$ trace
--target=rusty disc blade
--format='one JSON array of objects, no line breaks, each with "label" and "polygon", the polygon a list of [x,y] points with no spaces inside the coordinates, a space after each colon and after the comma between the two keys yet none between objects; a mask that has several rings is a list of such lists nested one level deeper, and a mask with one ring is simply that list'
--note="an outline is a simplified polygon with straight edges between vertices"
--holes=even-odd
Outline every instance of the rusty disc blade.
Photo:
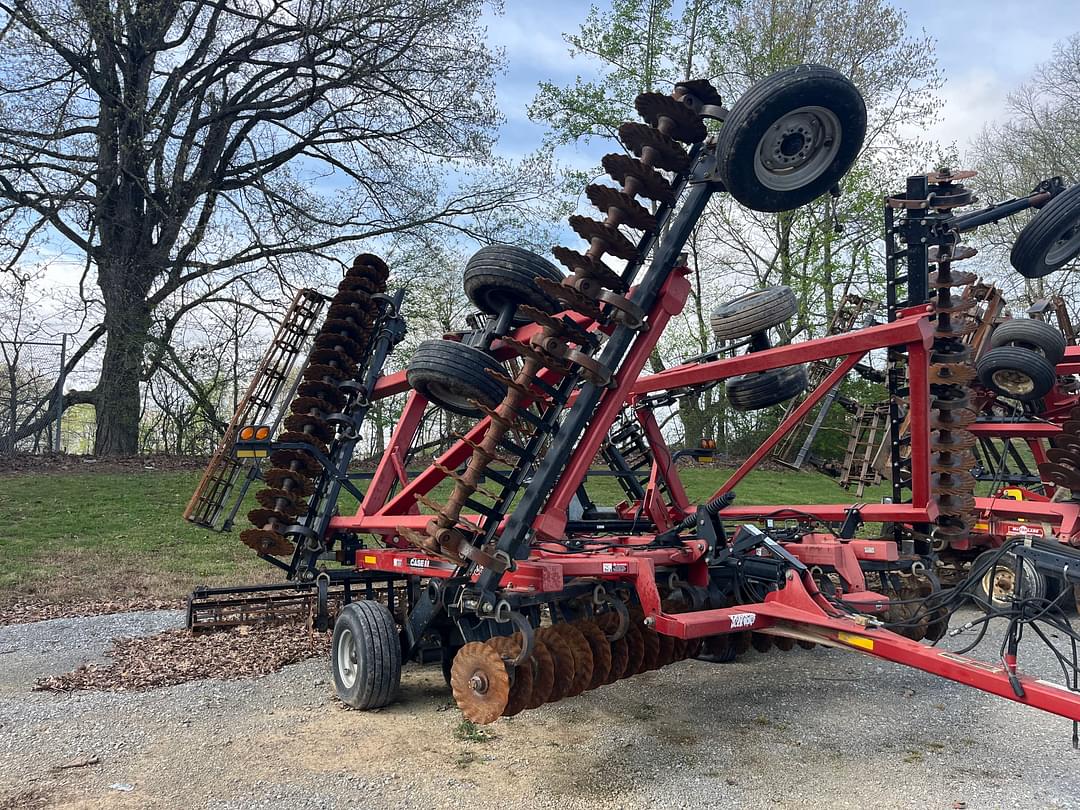
[{"label": "rusty disc blade", "polygon": [[[369,291],[358,287],[351,290],[339,290],[332,300],[333,306],[343,305],[353,307],[362,312],[371,314],[377,311],[376,306],[370,299]],[[371,292],[374,292],[375,284],[371,283]]]},{"label": "rusty disc blade", "polygon": [[660,665],[659,661],[660,645],[659,636],[652,628],[644,627],[641,630],[644,649],[644,653],[639,673],[658,669]]},{"label": "rusty disc blade", "polygon": [[778,650],[785,652],[790,651],[795,647],[795,639],[783,636],[774,636],[773,639],[774,644]]},{"label": "rusty disc blade", "polygon": [[803,649],[809,650],[814,648],[816,645],[816,643],[812,641],[799,639],[796,644]]},{"label": "rusty disc blade", "polygon": [[566,247],[558,246],[552,249],[553,256],[564,265],[571,273],[595,279],[604,287],[620,292],[624,292],[628,289],[626,284],[619,275],[602,261]]},{"label": "rusty disc blade", "polygon": [[543,642],[552,656],[554,669],[553,685],[548,700],[550,702],[556,702],[567,696],[569,691],[573,684],[575,668],[573,654],[568,644],[552,627],[538,629],[536,636],[537,640]]},{"label": "rusty disc blade", "polygon": [[245,529],[240,534],[241,541],[259,553],[275,556],[282,556],[291,555],[296,548],[284,536],[277,532],[260,528]]},{"label": "rusty disc blade", "polygon": [[652,149],[650,164],[659,169],[676,172],[682,172],[688,167],[689,161],[685,148],[678,142],[646,124],[634,122],[626,122],[619,126],[619,138],[626,147],[639,158],[644,158],[644,149]]},{"label": "rusty disc blade", "polygon": [[533,668],[532,679],[532,693],[525,708],[529,709],[537,708],[550,700],[555,678],[555,665],[554,658],[546,644],[538,639],[534,639],[533,653],[530,660]]},{"label": "rusty disc blade", "polygon": [[[272,487],[289,490],[298,494],[298,497],[306,497],[313,493],[313,485],[309,477],[299,470],[292,470],[280,466],[276,466],[268,471],[264,477],[267,484]],[[297,451],[279,451],[283,453],[293,453]],[[303,454],[305,459],[311,459],[307,454]]]},{"label": "rusty disc blade", "polygon": [[[286,471],[304,475],[311,477],[319,474],[322,468],[313,454],[306,449],[292,448],[281,448],[273,451],[270,455],[270,461],[274,468],[279,468]],[[276,485],[268,481],[272,486]],[[278,441],[282,440],[279,435]]]},{"label": "rusty disc blade", "polygon": [[568,220],[571,227],[581,238],[588,242],[597,239],[604,241],[606,252],[616,257],[630,261],[636,259],[638,255],[635,245],[615,226],[591,218],[578,215],[571,215]]},{"label": "rusty disc blade", "polygon": [[370,330],[362,325],[343,318],[330,318],[323,324],[323,332],[342,334],[361,344],[365,344]]},{"label": "rusty disc blade", "polygon": [[975,502],[974,495],[970,493],[954,494],[946,494],[942,493],[931,497],[938,505],[939,511],[942,515],[951,516],[964,516],[975,510]]},{"label": "rusty disc blade", "polygon": [[305,367],[303,374],[304,381],[319,381],[331,384],[337,384],[349,378],[350,374],[346,370],[333,366],[322,364],[313,364]]},{"label": "rusty disc blade", "polygon": [[268,510],[274,510],[285,514],[292,518],[298,513],[300,494],[295,491],[288,491],[277,488],[268,488],[259,491],[256,495],[256,499],[262,507]]},{"label": "rusty disc blade", "polygon": [[773,646],[773,637],[763,633],[751,632],[751,643],[755,650],[762,653],[768,652]]},{"label": "rusty disc blade", "polygon": [[743,654],[749,651],[752,645],[751,632],[743,632],[732,635],[732,642],[735,648],[736,655]]},{"label": "rusty disc blade", "polygon": [[675,198],[671,184],[657,171],[639,160],[624,154],[613,154],[604,155],[601,162],[604,169],[612,178],[625,186],[632,183],[636,186],[634,193],[663,203],[673,203]]},{"label": "rusty disc blade", "polygon": [[293,414],[312,414],[319,417],[335,412],[332,406],[327,400],[318,397],[302,396],[298,396],[291,404],[290,408]]},{"label": "rusty disc blade", "polygon": [[959,408],[948,410],[935,409],[931,412],[930,421],[930,430],[953,430],[966,428],[975,421],[977,415],[975,411],[967,408]]},{"label": "rusty disc blade", "polygon": [[604,633],[596,623],[590,620],[583,620],[573,623],[575,627],[582,633],[590,647],[592,655],[592,675],[588,689],[593,689],[606,683],[610,671],[612,660],[611,646]]},{"label": "rusty disc blade", "polygon": [[1080,490],[1080,472],[1072,468],[1063,465],[1050,463],[1038,464],[1039,473],[1043,481],[1075,490]]},{"label": "rusty disc blade", "polygon": [[271,509],[262,508],[260,507],[249,511],[247,516],[252,525],[258,528],[273,528],[273,524],[276,523],[284,527],[292,523],[291,517],[286,513]]},{"label": "rusty disc blade", "polygon": [[287,432],[303,434],[313,437],[325,443],[333,439],[335,432],[333,426],[321,418],[310,413],[293,413],[284,420],[284,426]]},{"label": "rusty disc blade", "polygon": [[973,365],[960,362],[958,363],[934,363],[929,366],[928,380],[932,384],[966,385],[976,379],[976,371]]},{"label": "rusty disc blade", "polygon": [[632,617],[624,639],[627,643],[628,660],[622,678],[630,677],[642,671],[642,664],[644,657],[644,639],[640,627],[636,625]]},{"label": "rusty disc blade", "polygon": [[1062,423],[1061,427],[1063,434],[1070,434],[1074,436],[1080,436],[1080,420],[1070,419]]},{"label": "rusty disc blade", "polygon": [[451,685],[454,697],[465,718],[477,724],[487,724],[495,721],[506,708],[510,691],[510,679],[501,656],[494,648],[483,642],[469,642],[459,649],[454,658],[451,670]]},{"label": "rusty disc blade", "polygon": [[320,450],[325,454],[329,452],[324,442],[313,435],[295,431],[287,431],[279,436],[277,441],[284,443],[301,443],[309,445]]},{"label": "rusty disc blade", "polygon": [[689,642],[685,639],[677,638],[673,638],[674,646],[673,661],[678,662],[686,659]]},{"label": "rusty disc blade", "polygon": [[1061,434],[1053,438],[1054,445],[1059,448],[1068,450],[1073,453],[1080,454],[1080,438],[1069,434]]},{"label": "rusty disc blade", "polygon": [[555,625],[556,630],[567,643],[573,654],[575,671],[571,689],[566,696],[571,697],[579,695],[586,690],[591,682],[593,665],[591,647],[581,631],[571,624],[565,623]]},{"label": "rusty disc blade", "polygon": [[657,669],[667,666],[675,660],[674,655],[674,650],[675,646],[674,639],[670,636],[657,633],[658,646]]},{"label": "rusty disc blade", "polygon": [[360,274],[366,275],[379,281],[385,280],[389,274],[389,268],[385,261],[378,255],[370,253],[360,253],[355,257],[352,265],[349,271],[349,275]]},{"label": "rusty disc blade", "polygon": [[1048,461],[1055,464],[1058,464],[1080,470],[1080,453],[1064,448],[1053,447],[1048,449],[1046,453]]},{"label": "rusty disc blade", "polygon": [[332,348],[316,348],[309,354],[309,362],[313,364],[330,365],[335,366],[345,372],[350,377],[355,376],[356,370],[356,365],[350,356],[340,349]]},{"label": "rusty disc blade", "polygon": [[651,126],[659,129],[662,119],[667,119],[668,135],[674,139],[688,143],[696,143],[705,139],[707,132],[704,124],[689,107],[669,95],[649,92],[638,95],[635,100],[635,107],[639,115]]},{"label": "rusty disc blade", "polygon": [[346,400],[345,396],[336,384],[325,383],[317,380],[311,380],[303,383],[298,387],[297,392],[300,396],[311,397],[326,401],[331,410],[341,409]]},{"label": "rusty disc blade", "polygon": [[374,321],[371,312],[371,308],[343,303],[332,303],[327,312],[327,323],[339,321],[345,321],[361,329],[364,335],[368,332]]},{"label": "rusty disc blade", "polygon": [[[611,654],[611,663],[605,683],[609,684],[625,676],[629,657],[629,644],[624,634],[622,638],[609,642]],[[617,631],[619,624],[619,618],[613,613],[604,613],[595,617],[597,625],[605,635],[605,639]]]},{"label": "rusty disc blade", "polygon": [[365,347],[348,337],[343,335],[324,332],[315,339],[314,346],[319,349],[327,349],[341,352],[353,362],[362,357],[364,353]]},{"label": "rusty disc blade", "polygon": [[590,202],[606,216],[610,216],[610,209],[616,209],[620,215],[621,223],[629,227],[648,232],[655,230],[657,224],[655,216],[646,209],[633,197],[619,190],[606,185],[598,184],[590,184],[585,190]]},{"label": "rusty disc blade", "polygon": [[515,659],[520,652],[521,645],[520,641],[510,637],[500,636],[488,640],[487,644],[495,650],[503,660],[511,679],[511,684],[506,705],[501,716],[514,716],[526,708],[532,696],[533,684],[533,672],[531,661],[517,667],[510,665],[509,661]]}]

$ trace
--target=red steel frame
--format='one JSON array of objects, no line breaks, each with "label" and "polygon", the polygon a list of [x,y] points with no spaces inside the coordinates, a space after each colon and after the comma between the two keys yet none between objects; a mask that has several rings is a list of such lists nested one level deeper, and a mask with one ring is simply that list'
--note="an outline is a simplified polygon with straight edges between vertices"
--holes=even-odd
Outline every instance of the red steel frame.
[{"label": "red steel frame", "polygon": [[[538,540],[527,558],[503,576],[501,586],[511,592],[558,594],[569,578],[582,577],[632,584],[649,623],[659,632],[686,639],[751,630],[854,650],[913,667],[1075,720],[1080,720],[1080,695],[1049,682],[1018,676],[1025,696],[1017,697],[1004,664],[988,664],[919,643],[885,630],[866,627],[841,614],[818,592],[812,577],[790,571],[784,588],[769,593],[764,602],[677,614],[664,613],[656,583],[656,570],[685,565],[690,584],[707,585],[709,575],[705,542],[691,538],[677,547],[644,548],[656,535],[604,537],[604,545],[570,554],[545,550],[545,542],[565,538],[568,506],[596,456],[616,413],[626,404],[633,406],[649,393],[711,383],[738,375],[841,357],[837,368],[717,490],[716,496],[732,490],[853,366],[871,350],[901,346],[908,352],[912,451],[912,503],[860,505],[863,520],[926,523],[938,517],[930,496],[928,351],[934,338],[927,306],[902,311],[896,321],[845,334],[708,362],[688,364],[644,377],[638,376],[668,320],[683,309],[689,290],[685,268],[675,269],[647,320],[650,330],[635,343],[534,526]],[[388,548],[358,550],[356,564],[359,569],[425,577],[450,577],[457,569],[454,564],[408,547],[397,535],[399,527],[422,530],[430,517],[420,513],[418,500],[448,478],[438,467],[457,468],[471,456],[470,443],[481,440],[491,420],[484,418],[422,473],[409,481],[405,471],[405,455],[417,436],[428,402],[412,391],[356,515],[334,517],[330,529],[381,535]],[[889,599],[866,589],[859,560],[896,561],[896,544],[889,540],[841,541],[830,535],[806,535],[801,542],[783,546],[807,565],[829,565],[841,575],[844,601],[866,614],[884,611]],[[634,411],[655,457],[644,509],[661,532],[693,510],[651,410],[639,407]],[[1053,526],[1058,533],[1080,536],[1080,508],[1073,504],[978,498],[979,506],[1006,520],[1038,520]],[[844,520],[850,504],[726,507],[724,520],[788,516],[834,522]],[[1037,440],[1053,434],[1055,425],[993,425],[996,434]],[[409,390],[403,371],[380,379],[373,397],[381,398]],[[1080,371],[1080,347],[1071,347],[1062,366]],[[491,349],[497,359],[513,358],[513,350],[497,341]],[[526,342],[537,326],[519,328],[513,337]],[[600,328],[584,316],[566,313],[587,329]],[[663,478],[671,503],[659,499],[656,484]],[[558,378],[554,371],[544,370],[548,383]],[[462,519],[478,522],[478,516],[463,515]]]}]

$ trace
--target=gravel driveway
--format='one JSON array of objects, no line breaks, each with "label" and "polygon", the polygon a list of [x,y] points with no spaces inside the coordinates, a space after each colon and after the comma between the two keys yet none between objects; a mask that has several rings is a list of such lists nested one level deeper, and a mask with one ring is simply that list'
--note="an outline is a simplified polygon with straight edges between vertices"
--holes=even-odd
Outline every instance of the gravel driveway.
[{"label": "gravel driveway", "polygon": [[[182,613],[157,611],[0,627],[0,808],[393,808],[466,807],[533,808],[666,807],[993,808],[1080,807],[1080,753],[1070,747],[1070,723],[948,682],[866,657],[821,649],[748,655],[738,663],[718,666],[690,660],[494,724],[491,740],[460,739],[460,717],[436,667],[406,669],[400,702],[377,713],[349,712],[333,700],[324,661],[308,660],[266,677],[240,681],[207,680],[144,692],[87,692],[65,695],[30,691],[32,680],[99,658],[112,636],[151,633],[182,624]],[[1034,647],[1020,648],[1025,669],[1051,675],[1049,655]]]}]

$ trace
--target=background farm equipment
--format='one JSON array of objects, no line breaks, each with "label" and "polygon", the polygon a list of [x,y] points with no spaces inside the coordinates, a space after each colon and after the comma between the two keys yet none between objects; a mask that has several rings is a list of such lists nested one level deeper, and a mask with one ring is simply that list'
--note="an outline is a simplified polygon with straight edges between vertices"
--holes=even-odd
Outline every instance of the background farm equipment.
[{"label": "background farm equipment", "polygon": [[[887,200],[887,320],[853,330],[859,315],[824,338],[774,347],[769,331],[794,315],[794,299],[785,287],[757,291],[714,310],[711,328],[727,349],[651,375],[641,374],[668,321],[682,310],[690,291],[682,248],[712,194],[725,192],[750,209],[776,211],[799,207],[829,190],[851,165],[862,141],[866,114],[859,94],[844,77],[826,68],[802,66],[769,77],[727,110],[709,83],[695,80],[636,100],[644,123],[626,122],[619,134],[629,153],[605,156],[603,166],[620,187],[590,185],[585,193],[605,218],[570,217],[570,225],[589,246],[582,252],[559,246],[553,254],[571,275],[533,253],[502,244],[481,249],[465,268],[465,290],[485,316],[480,328],[421,343],[403,373],[383,374],[385,357],[404,333],[400,295],[386,296],[387,267],[373,256],[361,256],[343,280],[316,337],[282,433],[271,441],[266,425],[239,426],[233,456],[267,457],[271,465],[241,540],[312,595],[320,621],[339,600],[332,655],[336,692],[354,708],[384,706],[395,695],[402,662],[437,650],[456,700],[468,720],[488,722],[695,655],[724,661],[742,652],[822,644],[877,655],[1079,720],[1075,657],[1061,657],[1073,681],[1064,687],[1018,674],[1016,650],[1023,628],[1046,624],[1076,639],[1059,606],[1021,586],[987,610],[1010,619],[1004,658],[990,665],[919,642],[943,638],[951,615],[989,572],[1033,570],[1068,585],[1080,581],[1080,552],[1060,543],[1011,541],[972,566],[955,588],[942,589],[935,574],[942,550],[964,547],[981,518],[1002,512],[1000,501],[977,498],[973,448],[977,444],[976,365],[967,337],[975,331],[973,276],[953,268],[970,253],[958,243],[961,232],[1027,208],[1045,206],[1017,262],[1021,272],[1040,273],[1080,253],[1063,226],[1080,218],[1071,190],[1049,183],[1029,196],[961,215],[955,211],[974,202],[958,171],[910,178],[905,192]],[[753,467],[779,449],[805,461],[806,439],[790,440],[815,409],[824,414],[840,381],[877,351],[887,353],[890,502],[764,506],[735,502],[735,489]],[[677,391],[722,383],[732,408],[749,411],[792,402],[778,428],[703,503],[690,502],[654,411]],[[362,492],[349,477],[348,462],[372,401],[412,389],[370,483]],[[426,469],[411,477],[405,467],[426,409],[434,406],[476,421]],[[619,504],[599,504],[589,492],[587,474],[600,459],[626,495]],[[1055,533],[1065,533],[1068,502],[1009,501],[1010,518],[1056,514]],[[206,593],[192,608],[193,623],[223,606]],[[358,499],[356,514],[338,513],[343,489]],[[723,122],[717,135],[708,135],[709,120]]]}]

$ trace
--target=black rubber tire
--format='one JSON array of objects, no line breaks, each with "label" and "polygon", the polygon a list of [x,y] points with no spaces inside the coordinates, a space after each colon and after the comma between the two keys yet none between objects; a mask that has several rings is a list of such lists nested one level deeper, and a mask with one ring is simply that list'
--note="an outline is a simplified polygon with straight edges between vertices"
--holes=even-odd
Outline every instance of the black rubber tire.
[{"label": "black rubber tire", "polygon": [[788,286],[777,286],[754,291],[715,307],[710,315],[710,323],[715,336],[720,340],[734,340],[767,330],[787,321],[798,312],[798,302],[793,292]]},{"label": "black rubber tire", "polygon": [[1010,261],[1014,268],[1023,276],[1030,279],[1040,278],[1060,269],[1080,254],[1080,183],[1060,193],[1035,214],[1031,221],[1022,229],[1011,250]]},{"label": "black rubber tire", "polygon": [[739,411],[749,411],[758,410],[787,401],[804,392],[808,386],[808,379],[805,366],[800,365],[737,376],[726,381],[725,388],[731,407]]},{"label": "black rubber tire", "polygon": [[493,357],[478,349],[455,341],[445,340],[428,340],[421,343],[410,360],[406,372],[407,381],[412,388],[443,409],[465,416],[479,417],[483,412],[468,402],[470,398],[489,407],[496,407],[506,396],[506,387],[487,373],[488,369],[505,374],[505,370]]},{"label": "black rubber tire", "polygon": [[1037,352],[1047,359],[1051,365],[1056,366],[1064,357],[1067,345],[1065,337],[1059,329],[1050,323],[1030,318],[1013,318],[997,326],[990,335],[989,343],[992,348],[1003,346],[1013,346]]},{"label": "black rubber tire", "polygon": [[[717,149],[720,178],[729,193],[742,205],[758,211],[775,212],[795,209],[821,196],[840,180],[858,158],[866,132],[866,107],[861,94],[848,78],[831,68],[815,65],[799,65],[776,73],[754,84],[734,104],[720,131]],[[768,169],[758,158],[763,139],[790,114],[809,106],[822,109],[834,118],[839,144],[807,164],[805,180],[800,182]],[[805,134],[791,133],[792,144],[801,148],[806,142]],[[795,160],[798,156],[787,155],[788,136],[784,140],[784,153],[776,152],[780,160]],[[762,180],[762,176],[769,176],[774,188]],[[774,186],[798,182],[786,189]],[[799,123],[789,119],[790,127]]]},{"label": "black rubber tire", "polygon": [[[1047,598],[1048,594],[1047,580],[1043,574],[1036,569],[1030,561],[1025,561],[1023,567],[1023,577],[1025,581],[1022,587],[1021,595],[1032,598]],[[974,591],[982,599],[990,602],[996,608],[1006,607],[1009,603],[1005,600],[993,598],[988,592],[988,587],[993,571],[989,570],[974,583]],[[1014,569],[1015,557],[1012,553],[1005,553],[997,564],[996,568],[1007,568],[1011,573]],[[973,564],[973,568],[977,568],[999,553],[997,549],[991,549],[980,554]]]},{"label": "black rubber tire", "polygon": [[[1056,382],[1055,369],[1044,356],[1034,351],[1014,346],[1000,346],[989,351],[976,362],[977,376],[982,385],[999,396],[1023,402],[1040,400],[1052,390]],[[1015,378],[1015,383],[1008,387],[1004,375],[1010,375]]]},{"label": "black rubber tire", "polygon": [[[512,245],[499,244],[484,247],[477,251],[467,263],[463,280],[464,289],[471,302],[488,315],[498,315],[504,304],[527,305],[550,314],[562,311],[565,307],[542,291],[534,280],[539,276],[558,283],[564,277],[556,266],[539,255]],[[528,319],[515,317],[515,324],[528,323]]]},{"label": "black rubber tire", "polygon": [[[400,687],[402,652],[400,637],[394,617],[385,605],[374,601],[360,600],[346,605],[335,622],[330,657],[336,694],[341,701],[355,709],[370,709],[386,706],[396,698]],[[343,655],[351,659],[351,665],[356,669],[350,673],[342,670]]]}]

